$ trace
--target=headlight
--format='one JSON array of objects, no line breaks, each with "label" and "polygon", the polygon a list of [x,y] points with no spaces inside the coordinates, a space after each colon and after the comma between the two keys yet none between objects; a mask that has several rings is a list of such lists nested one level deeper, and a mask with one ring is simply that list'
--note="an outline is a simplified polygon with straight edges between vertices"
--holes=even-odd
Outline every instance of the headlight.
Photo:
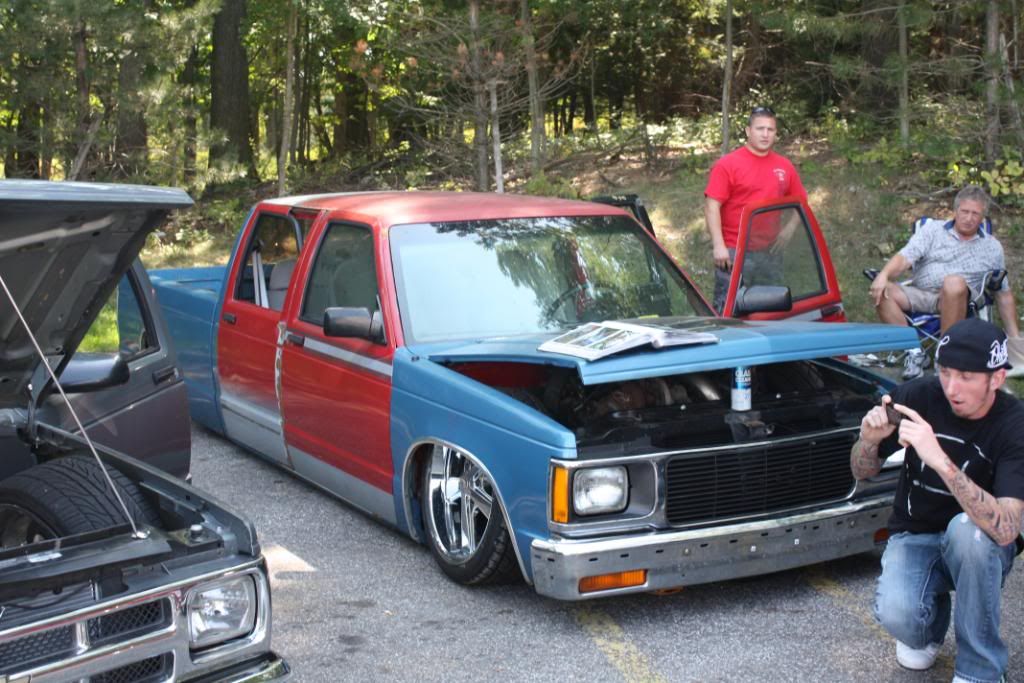
[{"label": "headlight", "polygon": [[243,576],[235,578],[222,580],[201,586],[193,590],[187,598],[187,609],[191,649],[199,649],[249,634],[254,629],[257,610],[255,584],[250,576]]},{"label": "headlight", "polygon": [[625,466],[581,469],[575,472],[573,483],[573,502],[576,513],[582,515],[619,512],[625,509],[628,499],[628,478]]}]

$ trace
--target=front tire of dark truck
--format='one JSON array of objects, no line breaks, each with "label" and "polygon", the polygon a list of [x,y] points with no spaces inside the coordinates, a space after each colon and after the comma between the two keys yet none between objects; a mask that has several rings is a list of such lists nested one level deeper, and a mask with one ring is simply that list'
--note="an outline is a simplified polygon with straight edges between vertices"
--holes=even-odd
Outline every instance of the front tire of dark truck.
[{"label": "front tire of dark truck", "polygon": [[[97,530],[126,523],[124,513],[94,457],[90,453],[62,457],[21,472],[0,482],[0,548],[10,548],[52,538]],[[108,466],[107,470],[136,524],[159,526],[158,514],[133,482],[116,469]]]},{"label": "front tire of dark truck", "polygon": [[520,575],[510,534],[493,484],[487,474],[462,452],[448,446],[435,445],[425,464],[421,486],[421,503],[428,545],[442,571],[456,582],[466,585],[511,583],[519,579]]}]

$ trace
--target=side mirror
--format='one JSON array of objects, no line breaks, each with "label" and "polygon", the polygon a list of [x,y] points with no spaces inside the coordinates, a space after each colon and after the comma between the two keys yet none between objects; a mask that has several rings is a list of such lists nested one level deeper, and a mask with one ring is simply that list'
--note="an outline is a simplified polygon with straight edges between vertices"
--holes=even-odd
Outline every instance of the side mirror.
[{"label": "side mirror", "polygon": [[330,337],[349,337],[365,339],[378,344],[385,344],[384,330],[381,317],[378,311],[371,315],[368,309],[364,307],[331,307],[324,310],[323,332]]},{"label": "side mirror", "polygon": [[741,288],[738,292],[733,311],[733,316],[740,316],[758,312],[767,312],[788,311],[792,309],[792,296],[789,287],[769,285],[757,285]]},{"label": "side mirror", "polygon": [[118,354],[91,354],[84,357],[75,356],[68,363],[61,374],[60,379],[61,385],[66,393],[83,393],[125,384],[130,380],[130,371],[127,363],[123,357]]}]

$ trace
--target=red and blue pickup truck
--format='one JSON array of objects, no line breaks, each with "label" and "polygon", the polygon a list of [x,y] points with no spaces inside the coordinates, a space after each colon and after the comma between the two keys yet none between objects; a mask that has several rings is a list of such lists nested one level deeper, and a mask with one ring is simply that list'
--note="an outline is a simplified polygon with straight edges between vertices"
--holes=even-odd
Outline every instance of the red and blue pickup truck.
[{"label": "red and blue pickup truck", "polygon": [[[888,387],[887,380],[840,360],[848,354],[916,346],[913,330],[885,325],[813,322],[843,318],[839,293],[820,231],[806,205],[792,198],[749,209],[725,313],[735,317],[716,317],[707,301],[651,234],[622,208],[591,202],[474,193],[384,192],[290,197],[260,202],[246,219],[227,267],[156,271],[150,274],[176,343],[195,420],[426,544],[447,576],[470,585],[522,576],[543,595],[572,600],[677,586],[771,572],[867,551],[883,541],[899,464],[893,461],[873,480],[854,482],[848,455],[862,417]],[[612,354],[619,340],[590,345],[591,361],[575,350],[589,329],[608,333],[610,323],[628,323],[661,338],[699,333],[699,345],[640,345]],[[545,351],[556,336],[569,346]]]}]

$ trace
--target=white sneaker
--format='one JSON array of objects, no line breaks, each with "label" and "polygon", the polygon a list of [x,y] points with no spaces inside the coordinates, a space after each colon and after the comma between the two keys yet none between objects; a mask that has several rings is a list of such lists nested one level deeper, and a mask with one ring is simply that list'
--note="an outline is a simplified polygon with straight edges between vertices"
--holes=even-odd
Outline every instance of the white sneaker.
[{"label": "white sneaker", "polygon": [[941,643],[932,643],[927,645],[921,649],[915,649],[897,640],[896,647],[896,654],[898,663],[905,668],[913,670],[928,670],[934,663],[941,647]]},{"label": "white sneaker", "polygon": [[927,361],[927,356],[921,349],[911,349],[907,353],[905,361],[905,367],[901,377],[905,380],[914,379],[921,376]]}]

